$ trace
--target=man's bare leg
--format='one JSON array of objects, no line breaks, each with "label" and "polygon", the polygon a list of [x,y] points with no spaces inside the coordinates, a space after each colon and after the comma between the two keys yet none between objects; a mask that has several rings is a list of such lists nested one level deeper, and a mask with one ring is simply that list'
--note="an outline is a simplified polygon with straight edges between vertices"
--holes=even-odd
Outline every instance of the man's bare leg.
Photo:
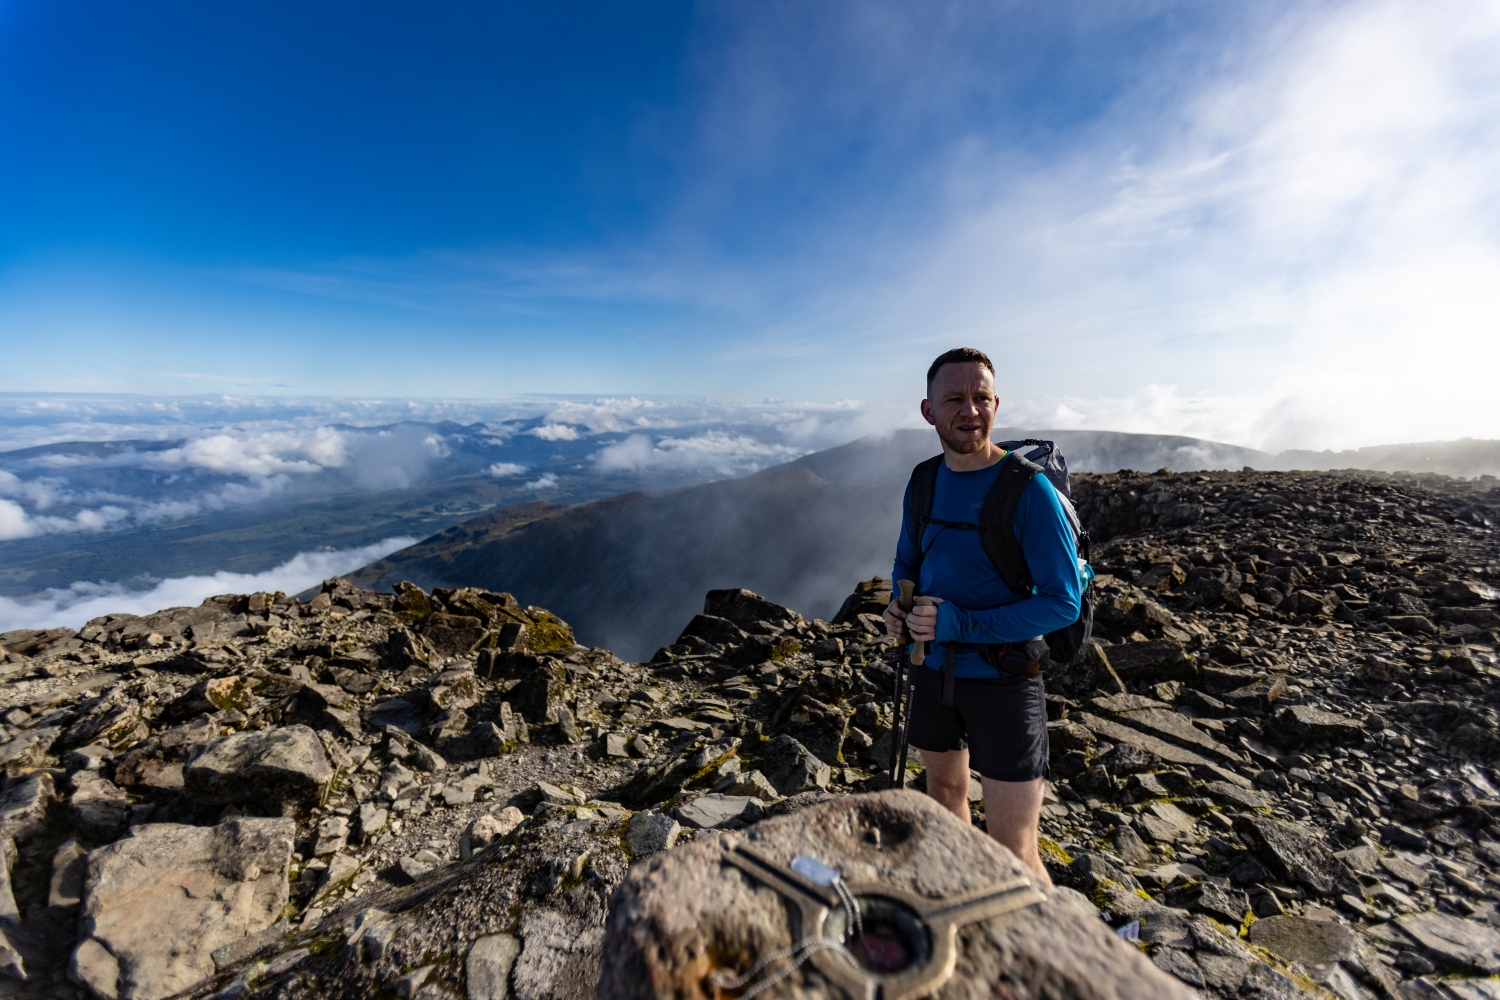
[{"label": "man's bare leg", "polygon": [[[985,798],[986,827],[989,834],[1006,847],[1047,887],[1053,884],[1041,860],[1038,849],[1039,821],[1046,779],[1023,782],[1004,782],[981,777]],[[970,777],[968,750],[932,752],[918,749],[926,768],[927,794],[967,824],[971,819],[968,797]]]},{"label": "man's bare leg", "polygon": [[986,806],[985,811],[987,830],[992,837],[1005,846],[1048,888],[1052,882],[1040,858],[1038,846],[1040,812],[1045,790],[1045,779],[1040,778],[1025,782],[1007,782],[981,777]]},{"label": "man's bare leg", "polygon": [[923,760],[926,773],[927,794],[967,824],[971,823],[968,795],[970,785],[969,754],[968,749],[943,752],[933,752],[917,749]]}]

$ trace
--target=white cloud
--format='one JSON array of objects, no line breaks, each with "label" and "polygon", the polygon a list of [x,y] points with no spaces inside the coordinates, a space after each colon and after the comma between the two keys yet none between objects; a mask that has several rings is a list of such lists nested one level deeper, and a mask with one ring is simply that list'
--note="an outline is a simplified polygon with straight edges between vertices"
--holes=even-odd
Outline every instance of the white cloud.
[{"label": "white cloud", "polygon": [[78,582],[65,589],[52,589],[39,599],[22,602],[0,596],[0,632],[21,628],[81,627],[84,622],[107,613],[147,614],[170,607],[199,605],[207,597],[227,593],[248,593],[258,591],[298,593],[330,577],[344,574],[417,542],[413,537],[394,537],[360,548],[300,553],[275,568],[257,574],[221,573],[167,579],[146,590],[131,589],[120,583]]},{"label": "white cloud", "polygon": [[275,431],[252,433],[223,432],[210,434],[190,440],[179,447],[163,451],[135,453],[135,461],[121,464],[138,464],[153,468],[195,467],[224,474],[258,477],[280,474],[307,474],[344,466],[349,460],[346,435],[331,427],[322,426],[306,431]]},{"label": "white cloud", "polygon": [[769,444],[744,435],[734,435],[719,431],[711,431],[704,434],[685,438],[662,437],[654,443],[647,435],[633,435],[603,448],[594,456],[596,467],[603,473],[636,472],[655,469],[704,472],[720,476],[740,475],[799,457],[808,450],[780,444]]},{"label": "white cloud", "polygon": [[30,537],[35,534],[39,533],[24,509],[12,501],[0,499],[0,541]]},{"label": "white cloud", "polygon": [[929,350],[965,341],[988,349],[1001,364],[1001,394],[1032,406],[1065,405],[1101,421],[1124,411],[1138,430],[1183,433],[1215,427],[1233,442],[1264,448],[1346,446],[1471,435],[1500,438],[1500,411],[1490,405],[1492,375],[1500,363],[1500,115],[1499,6],[1478,0],[1427,5],[1381,0],[1292,10],[1283,22],[1218,65],[1239,67],[1175,91],[1192,95],[1174,110],[1128,94],[1075,155],[1018,177],[1010,150],[954,152],[952,217],[930,240],[918,240],[907,276],[869,294],[872,327],[888,345],[908,344],[915,329]]},{"label": "white cloud", "polygon": [[556,474],[548,472],[544,474],[537,479],[526,483],[525,485],[527,489],[541,491],[554,489],[559,481]]},{"label": "white cloud", "polygon": [[528,433],[543,440],[552,441],[575,441],[579,439],[580,435],[577,429],[569,424],[561,423],[545,423],[535,428],[531,429]]},{"label": "white cloud", "polygon": [[498,478],[512,477],[523,475],[527,470],[526,466],[511,462],[498,462],[489,466],[488,471],[489,475]]}]

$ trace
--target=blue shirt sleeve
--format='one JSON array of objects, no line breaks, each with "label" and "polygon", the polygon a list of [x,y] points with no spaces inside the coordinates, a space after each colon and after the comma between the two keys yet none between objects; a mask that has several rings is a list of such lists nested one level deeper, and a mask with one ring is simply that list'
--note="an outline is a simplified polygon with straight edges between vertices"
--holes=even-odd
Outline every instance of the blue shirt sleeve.
[{"label": "blue shirt sleeve", "polygon": [[1074,537],[1068,516],[1062,507],[1063,501],[1043,474],[1034,476],[1018,500],[1012,524],[1033,578],[1035,593],[1018,602],[993,609],[964,610],[949,602],[940,605],[936,635],[938,642],[999,643],[1022,642],[1065,627],[1077,620],[1081,607],[1082,591]]},{"label": "blue shirt sleeve", "polygon": [[915,527],[910,518],[910,483],[908,483],[903,499],[902,507],[903,515],[892,578],[893,591],[897,580],[909,579],[921,584],[916,575],[920,554],[920,541],[915,536]]}]

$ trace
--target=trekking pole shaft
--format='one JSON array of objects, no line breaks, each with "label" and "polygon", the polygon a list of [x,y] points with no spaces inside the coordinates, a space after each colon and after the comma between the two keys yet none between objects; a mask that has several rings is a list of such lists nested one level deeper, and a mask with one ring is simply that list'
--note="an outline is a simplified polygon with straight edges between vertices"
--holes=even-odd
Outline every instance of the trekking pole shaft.
[{"label": "trekking pole shaft", "polygon": [[[910,670],[908,649],[906,643],[908,636],[903,626],[902,633],[898,638],[900,645],[896,674],[895,690],[893,695],[892,736],[890,764],[892,786],[904,787],[904,771],[906,748],[906,731],[904,723],[909,714],[905,703],[909,698],[908,690]],[[897,582],[898,594],[897,603],[902,612],[909,613],[914,605],[915,581],[904,579]]]},{"label": "trekking pole shaft", "polygon": [[909,728],[912,709],[912,680],[908,669],[907,686],[899,752],[898,773],[896,787],[905,789],[908,751]]},{"label": "trekking pole shaft", "polygon": [[891,739],[889,765],[891,786],[896,786],[898,778],[898,758],[906,736],[902,725],[903,713],[903,699],[906,688],[906,675],[909,671],[904,647],[898,656],[896,675],[896,686],[893,695],[893,709],[891,723]]}]

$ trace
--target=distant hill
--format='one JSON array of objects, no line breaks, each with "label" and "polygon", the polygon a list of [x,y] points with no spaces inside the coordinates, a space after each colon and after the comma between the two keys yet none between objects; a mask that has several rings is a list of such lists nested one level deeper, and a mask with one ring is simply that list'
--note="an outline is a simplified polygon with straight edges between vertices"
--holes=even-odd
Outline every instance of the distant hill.
[{"label": "distant hill", "polygon": [[1392,472],[1403,471],[1418,473],[1427,472],[1466,478],[1500,475],[1500,440],[1460,439],[1455,441],[1431,442],[1378,446],[1336,452],[1295,450],[1280,452],[1265,469],[1340,469],[1345,468]]},{"label": "distant hill", "polygon": [[[572,623],[582,640],[642,658],[673,638],[710,588],[743,586],[810,614],[830,618],[855,580],[889,572],[900,515],[900,498],[912,466],[938,451],[931,431],[904,430],[857,441],[744,477],[656,495],[638,492],[570,507],[541,502],[506,508],[471,519],[351,575],[359,585],[381,588],[407,578],[426,587],[469,585],[511,591],[523,602],[548,607]],[[1271,457],[1262,452],[1183,437],[1080,431],[1022,431],[1004,428],[996,438],[1035,436],[1055,439],[1074,470],[1239,468],[1250,463],[1264,467]]]}]

